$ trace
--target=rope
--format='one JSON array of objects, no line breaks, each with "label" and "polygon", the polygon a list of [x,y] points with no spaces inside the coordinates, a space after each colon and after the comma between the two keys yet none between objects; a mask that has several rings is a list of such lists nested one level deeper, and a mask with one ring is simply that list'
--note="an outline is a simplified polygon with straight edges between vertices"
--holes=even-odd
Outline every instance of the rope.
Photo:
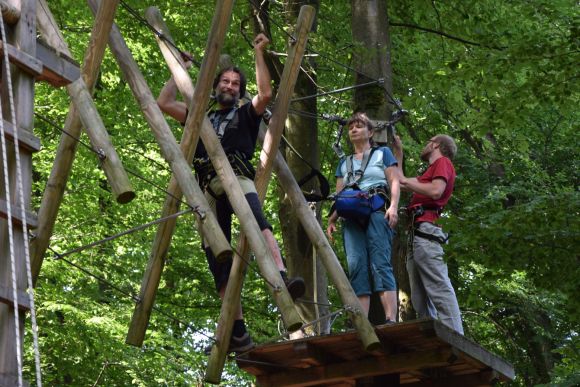
[{"label": "rope", "polygon": [[[141,299],[137,296],[120,288],[120,287],[80,266],[68,260],[63,256],[53,249],[54,248],[48,247],[54,253],[57,260],[61,260],[64,262],[80,271],[86,275],[95,279],[99,282],[108,286],[115,290],[121,294],[129,298],[134,302],[137,303],[141,302]],[[216,341],[213,338],[203,333],[201,329],[197,329],[190,324],[183,321],[173,316],[157,307],[153,304],[152,309],[171,320],[180,324],[192,330],[193,333],[197,333],[211,340]]]},{"label": "rope", "polygon": [[[16,352],[18,372],[18,386],[22,387],[21,353],[20,344],[19,319],[19,310],[17,300],[18,296],[17,291],[17,283],[16,276],[13,228],[12,210],[11,207],[10,183],[7,156],[7,147],[5,139],[5,133],[2,114],[1,103],[0,104],[0,132],[2,147],[2,152],[5,186],[5,193],[7,210],[9,241],[9,248],[11,267],[11,275],[13,295],[14,320],[16,343]],[[7,50],[2,51],[7,52]]]},{"label": "rope", "polygon": [[159,38],[165,41],[169,45],[176,49],[180,54],[183,58],[192,61],[198,68],[201,67],[201,63],[189,54],[177,47],[175,43],[166,37],[163,33],[159,31],[144,18],[134,9],[129,6],[124,0],[120,0],[121,4],[128,12],[132,16],[147,27],[150,30]]},{"label": "rope", "polygon": [[194,211],[194,209],[190,208],[155,220],[138,226],[122,232],[116,234],[74,249],[68,251],[64,253],[59,254],[59,257],[63,257],[68,256],[74,253],[80,252],[116,239],[122,236],[130,234],[134,232],[143,230],[153,225],[157,224],[162,223],[168,220]]},{"label": "rope", "polygon": [[[378,79],[374,77],[370,76],[335,59],[329,56],[321,54],[315,50],[311,47],[311,43],[309,40],[308,43],[309,49],[307,46],[306,51],[309,53],[317,55],[331,62],[347,69],[352,72],[369,79],[373,81],[374,83],[382,85],[382,87],[387,97],[398,109],[402,109],[398,100],[394,99],[392,95],[388,91],[384,84],[384,80]],[[255,0],[248,0],[251,6],[255,7],[261,15],[265,16],[270,22],[281,30],[292,42],[297,41],[295,37],[289,33],[267,13],[263,10],[261,6],[257,4]]]},{"label": "rope", "polygon": [[380,79],[374,80],[369,82],[355,85],[342,88],[307,96],[291,99],[290,103],[291,102],[296,102],[300,101],[319,97],[338,93],[342,93],[342,92],[354,89],[361,88],[369,86],[378,84],[380,85],[384,84],[384,79]]},{"label": "rope", "polygon": [[[22,239],[24,247],[24,251],[27,280],[27,288],[29,297],[33,340],[37,385],[42,387],[40,363],[40,357],[38,345],[38,327],[36,319],[33,284],[32,280],[28,236],[28,228],[26,216],[26,205],[24,195],[24,187],[22,175],[22,165],[20,157],[19,141],[18,136],[19,130],[16,124],[16,118],[9,60],[8,49],[3,49],[6,74],[11,118],[13,122],[14,130],[14,149],[16,166],[18,198],[20,202],[20,206],[22,223]],[[18,295],[15,263],[16,260],[14,246],[14,233],[11,229],[9,234],[10,241],[13,297],[15,328],[17,364],[18,368],[18,385],[22,387],[22,351],[20,345],[20,329],[18,303]],[[8,210],[9,228],[12,228],[13,219],[11,217],[11,199],[9,186],[8,167],[6,154],[8,154],[4,137],[3,122],[2,123],[2,136],[4,169],[6,184],[6,201]],[[0,11],[0,26],[3,47],[7,47],[7,42],[2,13]],[[4,120],[0,111],[0,120]]]},{"label": "rope", "polygon": [[[126,167],[125,166],[125,170],[130,174],[154,187],[160,191],[164,192],[166,195],[170,196],[181,204],[185,205],[193,209],[194,211],[202,216],[199,210],[193,208],[186,202],[171,193],[162,187],[156,184],[152,181],[132,170]],[[37,113],[34,115],[39,118],[55,128],[64,134],[67,135],[90,151],[96,154],[100,159],[102,153],[94,149],[88,144],[80,139],[72,135],[59,126],[53,121]],[[147,158],[146,156],[143,157]]]}]

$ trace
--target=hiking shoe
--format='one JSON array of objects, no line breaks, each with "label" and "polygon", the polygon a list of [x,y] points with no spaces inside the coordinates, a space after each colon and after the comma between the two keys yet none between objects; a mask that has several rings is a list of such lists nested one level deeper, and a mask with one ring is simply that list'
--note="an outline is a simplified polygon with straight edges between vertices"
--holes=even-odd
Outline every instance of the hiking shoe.
[{"label": "hiking shoe", "polygon": [[248,332],[245,332],[241,337],[231,336],[229,345],[228,349],[228,353],[240,353],[248,351],[256,346],[255,345]]},{"label": "hiking shoe", "polygon": [[282,278],[287,289],[292,298],[293,301],[302,296],[305,292],[305,283],[303,277],[292,277],[288,278],[286,273],[282,273]]},{"label": "hiking shoe", "polygon": [[[255,347],[255,345],[252,340],[248,332],[245,332],[241,337],[231,336],[228,348],[228,353],[240,353],[245,352]],[[204,350],[205,355],[209,356],[211,353],[214,344],[209,344],[211,345],[206,346]]]}]

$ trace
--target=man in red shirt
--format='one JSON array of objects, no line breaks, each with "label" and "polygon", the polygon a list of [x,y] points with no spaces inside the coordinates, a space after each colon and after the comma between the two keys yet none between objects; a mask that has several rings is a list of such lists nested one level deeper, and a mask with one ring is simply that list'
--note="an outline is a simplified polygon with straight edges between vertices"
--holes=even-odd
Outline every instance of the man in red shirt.
[{"label": "man in red shirt", "polygon": [[446,135],[437,135],[429,140],[421,153],[421,159],[429,164],[427,170],[420,176],[412,178],[405,177],[402,169],[403,155],[403,148],[400,138],[396,137],[393,149],[398,162],[401,189],[413,192],[412,198],[408,208],[412,215],[412,248],[407,257],[407,270],[409,274],[411,289],[411,300],[414,308],[420,317],[428,317],[437,318],[463,335],[463,329],[460,312],[455,292],[449,278],[447,266],[443,259],[443,251],[442,244],[446,243],[448,237],[435,222],[439,218],[442,208],[446,205],[452,194],[456,175],[454,167],[451,161],[456,153],[457,147],[453,139]]}]

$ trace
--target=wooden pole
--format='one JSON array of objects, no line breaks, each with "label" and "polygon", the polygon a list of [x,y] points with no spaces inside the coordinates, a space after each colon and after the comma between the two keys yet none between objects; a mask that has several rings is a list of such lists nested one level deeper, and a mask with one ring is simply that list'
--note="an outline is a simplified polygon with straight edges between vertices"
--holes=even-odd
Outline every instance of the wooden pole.
[{"label": "wooden pole", "polygon": [[[126,340],[128,344],[138,346],[142,345],[164,264],[176,223],[176,219],[172,219],[159,225],[155,237],[147,268],[142,281],[140,292],[141,302],[136,305]],[[206,48],[206,58],[202,67],[207,68],[212,67],[211,71],[215,71],[214,55],[219,55],[229,23],[233,6],[233,2],[217,2],[214,18],[218,20],[217,25],[212,25]],[[168,46],[164,40],[157,38],[160,48],[176,82],[180,91],[189,105],[193,99],[193,85],[189,76],[183,65],[180,54],[172,47]],[[185,159],[190,165],[199,139],[199,132],[191,124],[185,126],[180,147]],[[176,179],[173,175],[167,190],[168,194],[166,198],[162,212],[162,217],[168,216],[178,211],[179,203],[182,193]],[[150,6],[145,13],[147,20],[168,40],[172,42],[170,31],[164,23],[158,8]],[[206,101],[210,91],[203,91],[204,99],[195,99],[199,101]],[[229,256],[217,255],[218,259],[231,259],[231,250]],[[212,73],[204,69],[204,73]],[[204,108],[206,104],[201,104]],[[200,83],[199,87],[203,87]]]},{"label": "wooden pole", "polygon": [[[37,280],[49,241],[52,234],[68,178],[70,174],[78,143],[75,139],[80,136],[82,124],[75,104],[71,103],[69,107],[69,112],[65,121],[64,132],[61,137],[52,170],[46,185],[38,213],[39,222],[35,238],[31,243],[32,276],[35,283]],[[104,54],[108,36],[118,4],[120,0],[110,0],[100,7],[96,17],[88,47],[85,53],[81,74],[89,90],[93,90]],[[63,40],[59,39],[52,39],[51,43],[55,45],[56,49],[64,53],[68,52],[68,48],[62,44]],[[54,31],[60,35],[59,30]],[[43,12],[42,17],[46,17]]]},{"label": "wooden pole", "polygon": [[273,114],[270,121],[263,144],[263,148],[260,157],[260,164],[257,171],[256,178],[256,186],[260,199],[264,200],[271,175],[273,166],[284,129],[289,106],[290,102],[298,76],[307,42],[308,33],[311,29],[315,16],[315,9],[311,6],[302,6],[297,21],[295,40],[290,48],[283,72],[280,81],[280,87],[273,110]]},{"label": "wooden pole", "polygon": [[[315,17],[315,9],[310,6],[302,6],[297,21],[295,41],[289,51],[281,79],[279,91],[275,102],[274,113],[270,121],[269,129],[264,142],[257,174],[255,179],[256,187],[260,200],[264,200],[271,174],[273,162],[277,153],[282,134],[291,96],[293,92],[307,42],[307,37]],[[219,383],[225,362],[230,337],[232,332],[234,315],[236,310],[229,306],[239,304],[245,263],[240,257],[235,257],[231,273],[228,282],[224,299],[230,300],[229,305],[222,304],[216,335],[216,340],[211,353],[204,381],[211,383]],[[248,243],[245,235],[239,243],[241,254],[247,255]]]},{"label": "wooden pole", "polygon": [[[285,287],[268,248],[247,202],[239,199],[244,196],[225,154],[209,121],[205,115],[205,106],[192,104],[192,100],[188,100],[189,95],[193,95],[193,101],[206,101],[209,94],[204,95],[197,91],[205,84],[211,85],[213,80],[213,73],[208,72],[198,78],[196,89],[193,93],[189,82],[179,82],[184,74],[174,74],[178,88],[190,107],[190,111],[185,127],[182,148],[187,147],[192,158],[195,150],[197,128],[201,127],[201,136],[204,140],[204,144],[219,177],[222,181],[233,208],[240,220],[243,232],[251,234],[252,245],[262,272],[272,286],[271,290],[289,330],[296,330],[303,324]],[[225,9],[231,9],[232,1],[219,1],[216,5],[216,9],[212,26],[212,33],[222,30],[216,26],[223,26],[229,18],[225,19],[221,13]],[[214,62],[212,66],[215,70],[217,57],[207,55],[215,45],[216,39],[208,39],[208,47],[203,63],[210,60]],[[170,64],[179,58],[179,54],[170,50],[163,51],[166,61]],[[155,13],[150,10],[146,13],[149,20],[154,19]],[[170,36],[169,31],[163,31],[166,38]],[[231,306],[231,301],[226,303]]]},{"label": "wooden pole", "polygon": [[[90,89],[83,77],[81,77],[67,86],[67,90],[90,140],[93,150],[99,152],[101,165],[111,187],[118,203],[128,203],[136,196],[120,160],[113,146],[107,131],[92,99]],[[43,36],[55,49],[63,51],[67,56],[72,57],[66,44],[56,26],[58,25],[44,0],[38,0],[37,15],[38,26]],[[73,132],[73,137],[78,138]]]},{"label": "wooden pole", "polygon": [[[373,327],[368,320],[362,307],[352,288],[348,279],[316,218],[310,209],[301,189],[295,180],[293,175],[281,154],[277,153],[274,164],[274,168],[280,184],[288,197],[295,212],[309,238],[326,268],[329,275],[334,283],[344,305],[351,318],[365,348],[369,351],[377,350],[381,345]],[[261,130],[259,135],[260,139],[266,136],[265,131]]]},{"label": "wooden pole", "polygon": [[10,0],[0,0],[0,10],[2,14],[4,22],[10,25],[16,24],[20,18],[21,11],[20,7],[21,7],[20,1]]},{"label": "wooden pole", "polygon": [[[239,219],[242,231],[247,237],[250,245],[256,256],[261,273],[271,285],[270,289],[288,330],[295,331],[301,327],[302,322],[277,268],[273,258],[250,208],[246,200],[240,200],[244,195],[214,130],[209,120],[205,115],[205,107],[186,100],[190,107],[190,111],[186,124],[186,130],[190,133],[196,133],[189,128],[200,128],[200,134],[207,152],[218,175],[234,211]],[[198,77],[196,89],[193,94],[194,101],[206,101],[209,93],[202,100],[203,94],[198,94],[198,90],[203,84],[211,85],[213,81],[213,73],[208,73],[204,76]],[[223,24],[224,20],[219,11],[232,1],[224,1],[217,2],[214,17],[212,31],[215,27],[215,23]],[[190,90],[180,90],[184,98],[191,94]],[[229,307],[235,308],[229,299],[225,304]],[[218,56],[211,58],[214,62],[213,67],[217,64]],[[210,48],[209,47],[204,58],[204,62],[210,58],[207,53]],[[169,55],[169,60],[173,60],[177,55]],[[208,40],[211,48],[214,43]],[[181,84],[177,83],[178,89]]]},{"label": "wooden pole", "polygon": [[[231,256],[231,251],[229,243],[224,236],[214,215],[211,211],[203,193],[192,174],[190,166],[185,159],[172,133],[147,84],[123,39],[117,27],[114,24],[110,36],[109,45],[124,75],[157,139],[163,154],[170,165],[183,192],[189,205],[198,209],[198,225],[202,234],[206,236],[216,257]],[[91,7],[94,11],[97,1],[89,0]],[[153,299],[141,299],[142,302],[153,304]],[[127,341],[132,344],[134,337],[129,335]],[[145,331],[146,325],[137,331]]]},{"label": "wooden pole", "polygon": [[[25,243],[28,243],[28,235],[24,235],[22,227],[13,223],[13,250],[9,246],[9,235],[8,224],[12,219],[0,219],[0,284],[10,289],[9,295],[11,303],[0,303],[0,380],[2,385],[17,385],[21,372],[18,368],[16,345],[20,347],[20,360],[24,359],[24,333],[25,311],[21,308],[18,315],[19,319],[15,321],[15,311],[13,303],[11,256],[16,260],[14,274],[16,279],[17,303],[22,304],[28,301],[20,299],[18,295],[26,295],[27,284],[25,260]],[[2,118],[11,122],[16,130],[32,135],[34,104],[34,78],[16,67],[12,74],[13,97],[15,116],[12,116],[7,93],[3,93],[2,104]],[[30,209],[30,196],[32,180],[32,159],[31,152],[19,147],[22,184],[22,192],[17,185],[14,143],[5,141],[7,154],[7,163],[10,185],[10,197],[5,196],[5,186],[4,163],[0,157],[0,200],[5,200],[7,205],[11,205],[12,213],[20,216],[21,204],[19,197],[23,194],[25,211]],[[35,0],[22,0],[21,5],[22,14],[14,28],[14,35],[8,38],[13,45],[26,54],[35,56],[36,45],[35,26]],[[5,64],[2,58],[2,72],[6,81]],[[7,81],[1,86],[7,88]],[[15,339],[18,330],[19,340]]]}]

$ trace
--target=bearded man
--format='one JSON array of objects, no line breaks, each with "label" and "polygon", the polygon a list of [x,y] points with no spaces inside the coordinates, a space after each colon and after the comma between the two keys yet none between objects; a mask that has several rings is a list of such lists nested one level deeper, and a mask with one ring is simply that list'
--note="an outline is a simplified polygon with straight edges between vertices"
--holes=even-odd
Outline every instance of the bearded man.
[{"label": "bearded man", "polygon": [[[271,78],[264,59],[264,50],[270,40],[263,34],[258,34],[254,41],[256,80],[258,93],[251,101],[239,106],[240,97],[245,95],[246,87],[246,77],[238,67],[223,68],[214,79],[213,88],[217,109],[207,114],[210,120],[233,169],[265,239],[290,294],[294,300],[303,295],[305,288],[304,280],[300,277],[288,278],[279,247],[272,233],[272,227],[265,217],[259,200],[254,182],[255,172],[252,162],[261,120],[272,97]],[[193,165],[199,182],[226,238],[231,242],[231,225],[233,210],[223,188],[222,183],[214,170],[204,145],[200,141],[196,150]],[[177,85],[172,77],[161,90],[157,102],[162,111],[184,124],[188,113],[186,104],[176,99],[177,95]],[[207,244],[202,243],[218,293],[223,301],[232,263],[231,259],[225,262],[218,262]],[[228,352],[244,352],[252,348],[254,344],[246,328],[240,303],[235,319]],[[192,62],[186,62],[186,66],[190,66]]]},{"label": "bearded man", "polygon": [[393,149],[399,168],[401,189],[413,192],[408,209],[412,217],[409,248],[406,265],[410,280],[412,305],[420,317],[437,318],[463,335],[462,319],[455,292],[449,278],[447,265],[443,259],[443,245],[448,241],[448,236],[436,222],[440,216],[442,210],[452,195],[456,174],[452,161],[457,151],[457,146],[450,136],[440,134],[430,139],[421,152],[421,159],[429,164],[428,169],[421,176],[410,178],[405,177],[402,169],[403,155],[403,147],[399,136],[395,138]]}]

